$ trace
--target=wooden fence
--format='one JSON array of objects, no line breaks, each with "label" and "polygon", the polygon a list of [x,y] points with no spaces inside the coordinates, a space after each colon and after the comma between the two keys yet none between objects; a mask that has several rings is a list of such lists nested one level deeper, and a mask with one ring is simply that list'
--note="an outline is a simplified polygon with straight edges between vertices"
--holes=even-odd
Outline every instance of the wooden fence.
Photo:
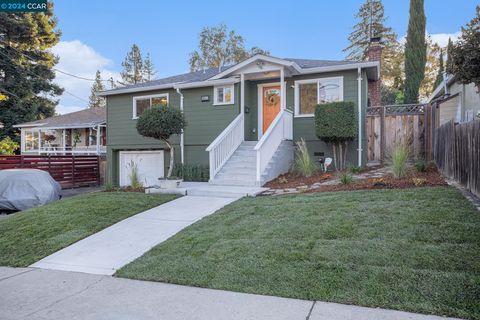
[{"label": "wooden fence", "polygon": [[368,141],[367,146],[367,161],[383,162],[393,145],[397,143],[404,142],[408,143],[411,147],[411,151],[413,155],[427,159],[431,159],[432,151],[432,130],[433,126],[432,107],[427,104],[414,104],[410,105],[395,105],[371,107],[367,108],[367,115],[366,132]]},{"label": "wooden fence", "polygon": [[436,129],[434,148],[434,158],[437,165],[442,174],[457,181],[473,193],[480,196],[480,120],[476,120],[456,125],[453,121],[448,122]]},{"label": "wooden fence", "polygon": [[100,182],[99,157],[95,156],[52,155],[16,155],[14,156],[0,156],[0,170],[5,169],[26,168],[39,169],[49,172],[54,179],[61,184],[62,188],[71,188],[83,186],[98,185]]}]

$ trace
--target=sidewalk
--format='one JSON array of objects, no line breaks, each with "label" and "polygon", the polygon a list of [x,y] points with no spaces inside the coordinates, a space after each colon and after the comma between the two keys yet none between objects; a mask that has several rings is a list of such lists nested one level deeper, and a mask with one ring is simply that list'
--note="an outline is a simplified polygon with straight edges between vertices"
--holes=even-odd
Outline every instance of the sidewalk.
[{"label": "sidewalk", "polygon": [[105,275],[113,275],[115,271],[137,258],[156,245],[164,241],[186,227],[206,216],[211,214],[239,198],[232,198],[184,196],[128,218],[65,248],[35,263],[30,267],[46,269],[82,272]]},{"label": "sidewalk", "polygon": [[187,319],[204,320],[301,320],[444,320],[453,319],[441,317],[415,314],[389,310],[359,307],[332,303],[316,302],[207,289],[152,282],[123,279],[106,276],[72,272],[36,269],[30,268],[19,269],[0,267],[0,319],[5,320],[36,319],[81,320],[97,319],[136,320],[164,319],[173,320]]}]

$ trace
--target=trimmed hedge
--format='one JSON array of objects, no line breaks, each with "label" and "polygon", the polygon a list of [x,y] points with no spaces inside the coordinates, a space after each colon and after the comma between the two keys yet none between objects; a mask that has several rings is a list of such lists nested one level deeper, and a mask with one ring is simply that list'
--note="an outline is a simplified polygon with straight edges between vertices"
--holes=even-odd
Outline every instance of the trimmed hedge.
[{"label": "trimmed hedge", "polygon": [[186,127],[186,122],[184,116],[180,110],[178,109],[167,106],[152,106],[152,108],[145,110],[140,116],[137,122],[136,127],[139,134],[146,137],[149,137],[160,140],[168,140],[172,135],[181,134],[182,130]]},{"label": "trimmed hedge", "polygon": [[348,101],[343,101],[341,102],[334,102],[317,105],[315,112],[315,128],[318,138],[328,143],[336,143],[353,140],[356,136],[357,132],[357,125],[355,113],[355,103]]}]

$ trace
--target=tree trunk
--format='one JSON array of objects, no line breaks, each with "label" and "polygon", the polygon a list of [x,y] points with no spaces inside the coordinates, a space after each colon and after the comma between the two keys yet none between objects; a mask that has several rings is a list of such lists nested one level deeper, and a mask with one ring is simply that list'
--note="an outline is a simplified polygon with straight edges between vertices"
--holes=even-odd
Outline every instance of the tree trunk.
[{"label": "tree trunk", "polygon": [[344,158],[344,163],[343,165],[345,168],[346,164],[347,155],[348,145],[348,141],[345,141],[344,157],[343,160]]},{"label": "tree trunk", "polygon": [[339,169],[342,170],[344,169],[344,165],[343,148],[343,143],[341,142],[337,145],[339,145],[339,159],[340,157],[339,165]]},{"label": "tree trunk", "polygon": [[164,141],[169,148],[170,150],[170,157],[169,168],[167,174],[167,178],[171,178],[170,177],[172,173],[174,164],[174,148],[170,143],[168,140],[164,140]]},{"label": "tree trunk", "polygon": [[336,144],[334,143],[332,144],[333,154],[333,163],[335,166],[336,171],[338,171],[337,160],[336,148]]}]

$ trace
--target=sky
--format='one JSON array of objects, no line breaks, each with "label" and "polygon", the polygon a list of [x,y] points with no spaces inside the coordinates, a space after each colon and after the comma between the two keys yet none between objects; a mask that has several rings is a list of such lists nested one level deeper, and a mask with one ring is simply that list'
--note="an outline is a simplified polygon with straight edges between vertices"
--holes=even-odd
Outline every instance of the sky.
[{"label": "sky", "polygon": [[[239,2],[210,0],[185,1],[143,0],[128,1],[108,0],[55,0],[55,11],[58,21],[58,28],[62,31],[61,41],[52,50],[60,59],[57,69],[86,78],[94,78],[97,69],[101,70],[103,79],[118,78],[122,61],[134,42],[139,46],[143,54],[150,53],[157,72],[157,78],[188,72],[189,54],[198,47],[198,35],[204,26],[213,26],[223,23],[244,37],[247,48],[255,46],[268,50],[274,57],[341,60],[345,58],[344,48],[348,45],[347,38],[355,23],[354,15],[365,0],[299,0],[295,1],[243,0]],[[425,0],[425,12],[427,19],[427,33],[431,34],[433,40],[444,46],[450,37],[457,38],[461,27],[473,18],[478,0]],[[57,72],[56,82],[67,90],[61,97],[56,111],[63,114],[86,108],[92,82],[78,79]],[[383,0],[387,20],[386,25],[392,27],[400,39],[405,36],[408,22],[409,0]]]}]

